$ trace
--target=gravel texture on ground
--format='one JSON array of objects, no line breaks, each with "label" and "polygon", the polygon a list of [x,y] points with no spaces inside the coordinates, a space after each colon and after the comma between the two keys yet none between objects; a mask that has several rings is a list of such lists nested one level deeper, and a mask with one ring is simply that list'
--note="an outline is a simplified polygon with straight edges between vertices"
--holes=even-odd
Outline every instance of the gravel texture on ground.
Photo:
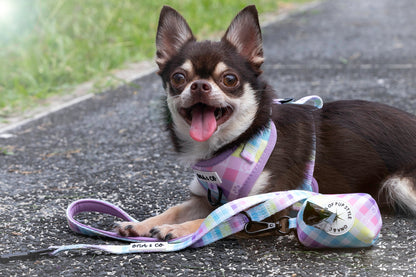
[{"label": "gravel texture on ground", "polygon": [[[168,207],[179,203],[188,197],[187,185],[192,176],[190,170],[178,165],[160,114],[160,99],[163,94],[161,82],[155,73],[133,81],[136,86],[125,86],[104,93],[9,132],[14,136],[0,139],[0,147],[13,155],[0,154],[0,254],[42,248],[54,245],[85,243],[119,243],[114,241],[80,236],[69,230],[65,217],[65,209],[72,201],[83,198],[96,198],[109,201],[123,208],[138,220],[158,214]],[[274,86],[279,97],[299,97],[317,93],[326,101],[342,99],[363,99],[386,103],[416,114],[416,2],[412,0],[393,1],[387,0],[334,0],[325,2],[312,9],[266,26],[263,33],[266,60],[264,77]],[[378,244],[368,249],[312,250],[300,246],[293,236],[255,239],[226,239],[200,249],[189,249],[174,253],[129,255],[112,255],[95,252],[79,251],[31,260],[13,261],[0,265],[0,276],[416,276],[416,219],[399,215],[395,216],[383,216],[384,223]],[[113,219],[96,215],[85,219],[100,225],[110,225]]]}]

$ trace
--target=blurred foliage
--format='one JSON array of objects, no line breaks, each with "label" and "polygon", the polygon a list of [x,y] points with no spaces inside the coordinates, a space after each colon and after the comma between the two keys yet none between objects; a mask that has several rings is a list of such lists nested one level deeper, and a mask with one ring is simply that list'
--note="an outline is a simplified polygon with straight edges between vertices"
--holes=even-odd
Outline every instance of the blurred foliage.
[{"label": "blurred foliage", "polygon": [[281,1],[263,0],[256,1],[206,0],[195,1],[187,0],[167,1],[134,0],[0,0],[0,119],[32,107],[48,97],[49,95],[68,91],[78,84],[106,74],[113,69],[122,67],[126,62],[135,62],[154,57],[154,41],[160,9],[165,3],[180,11],[187,20],[196,36],[205,38],[225,29],[238,11],[248,4],[256,4],[260,12],[275,11],[281,2],[304,2],[304,0]]}]

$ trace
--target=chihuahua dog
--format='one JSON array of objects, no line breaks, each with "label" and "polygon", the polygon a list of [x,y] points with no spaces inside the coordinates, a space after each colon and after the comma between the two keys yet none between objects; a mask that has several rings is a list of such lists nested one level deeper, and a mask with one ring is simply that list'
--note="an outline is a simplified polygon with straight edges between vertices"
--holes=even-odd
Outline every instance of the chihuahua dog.
[{"label": "chihuahua dog", "polygon": [[[137,223],[126,222],[118,223],[116,229],[122,236],[147,236],[167,240],[191,234],[197,230],[205,217],[221,202],[217,198],[231,200],[245,196],[284,190],[298,189],[304,180],[305,172],[310,164],[312,154],[315,154],[313,176],[319,185],[319,192],[328,194],[362,192],[371,194],[377,201],[380,207],[392,210],[399,208],[411,214],[416,215],[416,116],[382,104],[360,101],[338,101],[325,104],[322,109],[307,105],[284,104],[276,103],[273,89],[261,78],[263,58],[261,31],[255,6],[247,6],[234,18],[220,41],[197,41],[185,19],[175,9],[165,6],[161,11],[156,39],[158,72],[162,80],[166,93],[167,128],[180,159],[189,165],[207,164],[220,157],[237,149],[274,128],[277,139],[262,167],[248,188],[241,188],[237,193],[218,191],[222,184],[217,172],[201,173],[196,169],[196,176],[190,185],[191,199],[161,214]],[[215,184],[218,189],[203,186],[204,180]]]}]

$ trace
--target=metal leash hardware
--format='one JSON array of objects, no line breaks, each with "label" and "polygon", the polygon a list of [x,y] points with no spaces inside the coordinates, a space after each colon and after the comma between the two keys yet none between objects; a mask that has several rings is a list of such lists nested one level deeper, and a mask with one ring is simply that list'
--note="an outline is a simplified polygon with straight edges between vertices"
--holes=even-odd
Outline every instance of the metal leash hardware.
[{"label": "metal leash hardware", "polygon": [[[245,232],[250,235],[254,235],[266,232],[273,230],[275,230],[281,235],[288,235],[293,229],[294,228],[290,228],[290,226],[289,222],[290,218],[289,216],[283,216],[279,218],[276,222],[256,221],[253,221],[247,213],[243,212],[242,212],[248,219],[250,221],[245,224],[244,229]],[[253,230],[253,229],[256,225],[261,227],[266,226],[264,228],[258,229]]]}]

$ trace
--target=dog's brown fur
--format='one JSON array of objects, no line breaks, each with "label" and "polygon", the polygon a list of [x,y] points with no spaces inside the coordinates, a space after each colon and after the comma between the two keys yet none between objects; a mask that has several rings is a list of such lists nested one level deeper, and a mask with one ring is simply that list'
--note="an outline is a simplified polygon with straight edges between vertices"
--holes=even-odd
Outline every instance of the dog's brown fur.
[{"label": "dog's brown fur", "polygon": [[[340,101],[325,104],[321,110],[308,105],[272,104],[274,96],[273,90],[260,78],[263,55],[261,44],[261,35],[255,6],[249,6],[239,13],[220,42],[197,42],[185,20],[174,10],[168,7],[162,8],[157,37],[157,59],[163,84],[170,99],[180,96],[187,88],[171,86],[171,73],[182,70],[187,77],[186,84],[202,80],[220,86],[222,85],[211,81],[216,67],[222,61],[240,78],[241,85],[231,89],[224,87],[222,93],[232,99],[238,99],[247,93],[254,93],[256,114],[248,128],[230,141],[215,149],[208,148],[208,153],[188,153],[188,157],[210,157],[222,151],[245,142],[262,129],[271,118],[276,125],[278,140],[275,148],[264,170],[268,175],[263,184],[256,184],[251,193],[261,193],[294,189],[298,188],[304,177],[306,165],[310,158],[314,135],[316,136],[316,158],[314,176],[319,184],[320,193],[341,193],[364,192],[371,194],[382,208],[390,209],[398,207],[405,211],[416,214],[416,117],[410,114],[386,105],[361,101]],[[120,223],[117,228],[119,233],[126,236],[152,236],[167,240],[189,234],[197,230],[203,219],[214,209],[207,201],[206,197],[193,195],[189,201],[169,209],[160,215],[150,218],[139,223]],[[193,145],[198,149],[198,143],[188,139],[185,134],[178,133],[178,117],[174,118],[171,105],[167,110],[169,120],[167,126],[176,149],[181,155],[190,150],[186,146]],[[210,93],[198,94],[205,104],[210,103]],[[189,72],[182,69],[188,60],[188,67],[192,67]],[[247,92],[247,85],[251,90]]]}]

